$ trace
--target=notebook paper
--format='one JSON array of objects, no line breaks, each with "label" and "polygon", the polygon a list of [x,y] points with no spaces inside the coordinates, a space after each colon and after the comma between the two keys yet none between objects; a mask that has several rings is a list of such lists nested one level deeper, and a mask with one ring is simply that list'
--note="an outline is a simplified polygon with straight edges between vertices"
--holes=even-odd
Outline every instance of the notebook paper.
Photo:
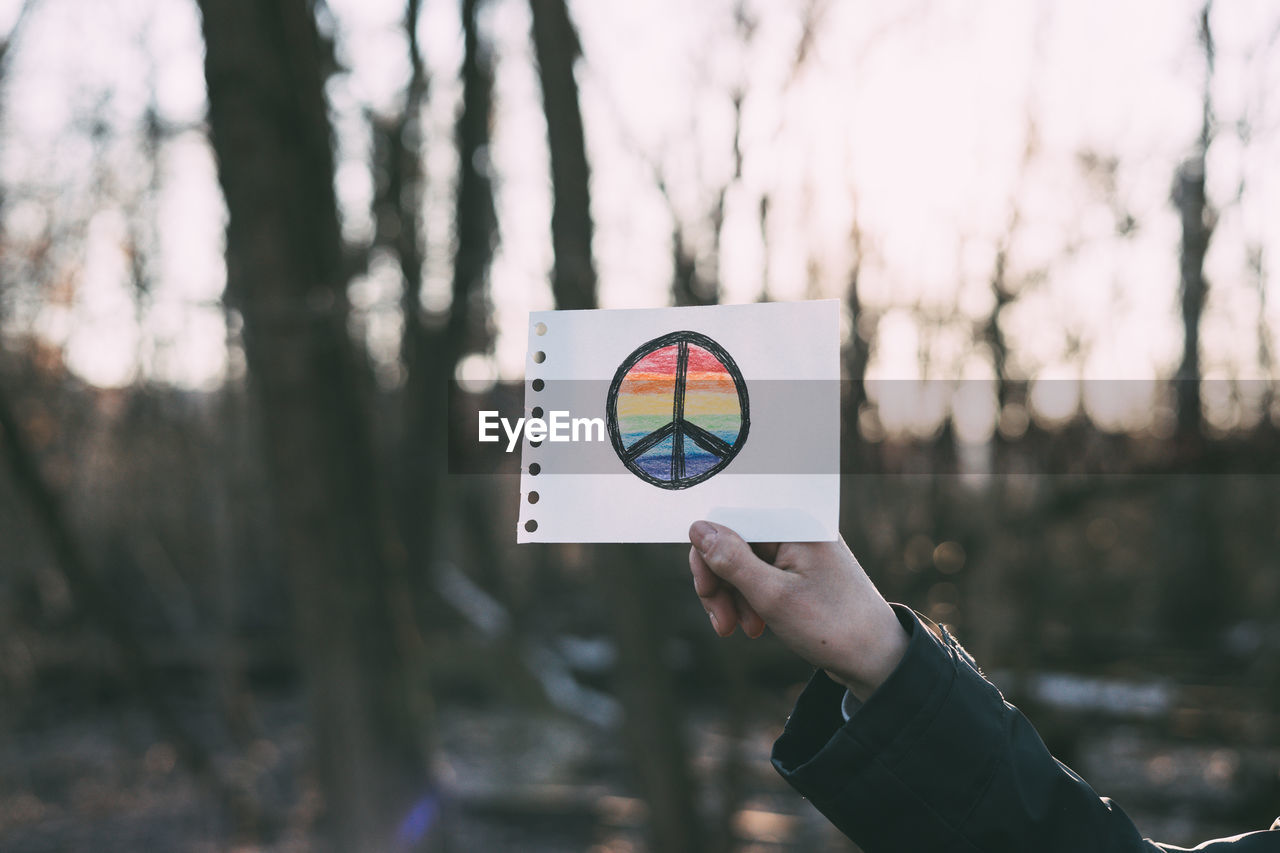
[{"label": "notebook paper", "polygon": [[685,542],[690,523],[705,518],[732,527],[749,541],[829,541],[838,537],[839,464],[839,301],[826,301],[654,309],[533,312],[530,316],[524,417],[544,420],[549,436],[522,434],[521,506],[517,534],[518,542]]}]

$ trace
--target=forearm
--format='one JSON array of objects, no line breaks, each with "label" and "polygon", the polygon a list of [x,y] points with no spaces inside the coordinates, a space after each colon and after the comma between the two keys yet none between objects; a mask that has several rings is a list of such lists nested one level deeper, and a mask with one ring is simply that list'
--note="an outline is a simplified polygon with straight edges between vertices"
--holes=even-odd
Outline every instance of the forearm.
[{"label": "forearm", "polygon": [[847,723],[839,711],[844,688],[819,672],[806,690],[774,751],[774,763],[783,776],[867,853],[916,850],[959,851],[1097,851],[1101,853],[1148,853],[1162,849],[1144,840],[1125,815],[1049,754],[1030,723],[984,679],[963,650],[948,637],[937,638],[905,608],[897,610],[910,638],[902,662]]},{"label": "forearm", "polygon": [[[890,608],[842,541],[750,547],[731,529],[700,520],[691,526],[690,566],[696,590],[718,633],[727,637],[739,623],[751,637],[763,632],[765,621],[788,647],[820,669],[800,698],[772,757],[779,772],[867,853],[967,852],[1150,853],[1168,849],[1144,840],[1125,814],[1052,757],[1030,723],[981,675],[971,657],[943,630],[925,624],[905,607]],[[1280,834],[1260,832],[1196,848],[1215,853],[1280,853]],[[864,701],[847,720],[840,709],[846,692]]]}]

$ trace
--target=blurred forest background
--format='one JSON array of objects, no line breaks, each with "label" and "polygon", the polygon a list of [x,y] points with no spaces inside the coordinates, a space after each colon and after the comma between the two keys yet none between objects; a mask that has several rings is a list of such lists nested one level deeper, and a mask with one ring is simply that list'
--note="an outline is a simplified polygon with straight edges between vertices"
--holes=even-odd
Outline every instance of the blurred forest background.
[{"label": "blurred forest background", "polygon": [[1056,754],[1126,808],[1147,835],[1178,844],[1266,826],[1280,811],[1280,403],[1274,379],[1280,332],[1280,10],[1264,0],[1032,2],[737,0],[590,3],[544,0],[7,0],[0,4],[0,844],[5,851],[215,850],[832,851],[852,849],[773,774],[766,755],[809,668],[770,639],[716,641],[691,591],[683,547],[514,546],[519,464],[486,476],[450,473],[446,387],[456,379],[461,429],[475,429],[469,406],[517,408],[501,381],[522,378],[528,310],[840,297],[845,309],[844,535],[885,594],[952,625],[1006,694],[1029,713]]}]

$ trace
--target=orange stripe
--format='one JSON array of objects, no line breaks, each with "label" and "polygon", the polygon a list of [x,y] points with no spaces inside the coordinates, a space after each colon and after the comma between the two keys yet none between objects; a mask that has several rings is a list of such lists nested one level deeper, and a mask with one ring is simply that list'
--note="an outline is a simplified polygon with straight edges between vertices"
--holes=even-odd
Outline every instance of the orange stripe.
[{"label": "orange stripe", "polygon": [[674,382],[672,378],[644,380],[637,381],[629,376],[621,385],[619,391],[620,395],[653,394],[671,396],[674,392]]}]

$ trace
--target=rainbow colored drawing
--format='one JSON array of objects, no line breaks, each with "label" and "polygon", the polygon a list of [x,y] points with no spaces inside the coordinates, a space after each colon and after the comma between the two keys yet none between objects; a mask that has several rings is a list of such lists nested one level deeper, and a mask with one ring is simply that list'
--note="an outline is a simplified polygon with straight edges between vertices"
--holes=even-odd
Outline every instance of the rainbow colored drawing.
[{"label": "rainbow colored drawing", "polygon": [[615,450],[626,467],[644,480],[662,488],[682,489],[703,481],[726,467],[745,442],[749,424],[749,408],[745,382],[732,358],[719,344],[700,334],[683,330],[650,341],[637,348],[619,367],[609,393],[607,420]]}]

